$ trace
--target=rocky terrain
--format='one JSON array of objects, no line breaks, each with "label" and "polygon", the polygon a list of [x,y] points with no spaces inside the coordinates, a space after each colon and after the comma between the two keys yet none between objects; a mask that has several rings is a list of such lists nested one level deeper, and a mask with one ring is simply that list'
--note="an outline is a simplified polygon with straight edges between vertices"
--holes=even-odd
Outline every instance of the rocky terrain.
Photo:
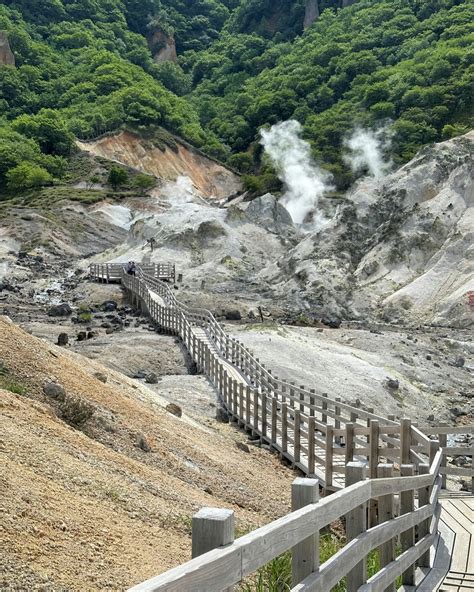
[{"label": "rocky terrain", "polygon": [[[62,201],[51,215],[39,208],[10,208],[2,223],[3,275],[0,303],[4,312],[35,334],[55,341],[60,330],[46,315],[49,306],[68,301],[79,317],[109,298],[120,302],[119,288],[95,286],[85,282],[89,262],[173,261],[184,280],[175,287],[182,302],[208,308],[224,320],[228,313],[237,310],[242,324],[250,323],[251,330],[243,329],[243,335],[263,358],[270,357],[266,330],[276,332],[272,341],[288,351],[288,358],[280,363],[298,369],[296,379],[348,400],[359,398],[372,407],[389,408],[397,415],[407,412],[424,420],[433,414],[438,421],[472,414],[472,312],[467,295],[474,289],[472,154],[474,133],[424,149],[412,162],[382,179],[363,178],[347,195],[320,199],[320,211],[327,223],[318,231],[295,226],[283,205],[272,194],[249,200],[247,195],[232,197],[239,180],[226,172],[231,185],[221,186],[220,202],[214,190],[224,174],[212,160],[200,171],[209,184],[195,185],[194,168],[172,172],[147,194],[100,201],[90,206]],[[94,342],[76,342],[77,336],[86,326],[69,321],[66,329],[75,348],[133,377],[131,351],[147,350],[135,358],[147,360],[162,374],[167,374],[166,363],[153,352],[154,345],[127,327],[126,337],[117,332],[111,345],[111,329],[100,310],[92,315],[90,331],[99,333]],[[130,164],[123,134],[98,142],[116,161]],[[323,368],[333,368],[333,372],[319,372],[317,364],[292,365],[291,359],[304,360],[299,342],[304,342]],[[50,236],[50,244],[44,242],[29,252],[22,236]],[[157,154],[155,149],[141,161],[141,169],[148,173]],[[394,394],[384,387],[387,375],[399,381],[400,387]],[[159,350],[179,350],[178,344],[168,344],[162,336]],[[267,326],[261,331],[253,323],[260,318],[259,306]],[[430,412],[422,413],[421,401],[431,399]],[[153,253],[146,241],[153,237],[157,243]],[[309,327],[289,329],[292,324]]]},{"label": "rocky terrain", "polygon": [[[1,532],[2,566],[0,584],[1,590],[122,590],[190,557],[190,518],[202,505],[235,508],[241,532],[287,512],[292,472],[266,451],[245,443],[246,437],[231,426],[217,423],[205,416],[214,396],[206,381],[197,376],[186,376],[180,383],[182,406],[170,406],[165,397],[172,389],[165,379],[152,391],[143,380],[134,380],[73,352],[29,335],[0,316],[0,404],[2,428],[0,445],[4,469],[1,479],[2,528]],[[171,371],[182,371],[182,361],[176,360]]]}]

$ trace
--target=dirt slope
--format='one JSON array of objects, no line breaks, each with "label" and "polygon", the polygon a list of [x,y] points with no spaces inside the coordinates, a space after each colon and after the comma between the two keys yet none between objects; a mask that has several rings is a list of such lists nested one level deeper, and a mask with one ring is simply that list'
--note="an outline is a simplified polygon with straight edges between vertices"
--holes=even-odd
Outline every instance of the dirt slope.
[{"label": "dirt slope", "polygon": [[242,188],[238,176],[228,169],[182,144],[176,141],[176,148],[172,149],[168,146],[160,148],[130,132],[122,132],[113,136],[107,136],[99,140],[90,142],[78,142],[79,148],[94,155],[106,158],[135,168],[146,173],[151,174],[169,181],[174,181],[180,176],[188,176],[192,181],[194,186],[204,197],[222,199],[238,192]]},{"label": "dirt slope", "polygon": [[[185,415],[180,419],[166,412],[160,399],[141,385],[78,355],[65,351],[27,334],[0,316],[0,357],[5,381],[23,387],[22,395],[0,390],[1,434],[0,447],[4,469],[0,482],[0,503],[4,526],[1,532],[0,590],[120,590],[190,558],[190,516],[203,505],[235,508],[240,528],[261,524],[287,512],[290,484],[295,475],[266,451],[250,447],[250,453],[238,449],[235,442],[245,437],[234,428],[208,420],[208,425],[200,425]],[[81,396],[95,406],[95,414],[80,431],[62,420],[57,401],[43,394],[43,382],[54,378],[65,387],[67,394]],[[99,370],[108,376],[107,384],[100,382],[93,374]],[[152,451],[145,452],[139,444],[140,438],[145,439]]]}]

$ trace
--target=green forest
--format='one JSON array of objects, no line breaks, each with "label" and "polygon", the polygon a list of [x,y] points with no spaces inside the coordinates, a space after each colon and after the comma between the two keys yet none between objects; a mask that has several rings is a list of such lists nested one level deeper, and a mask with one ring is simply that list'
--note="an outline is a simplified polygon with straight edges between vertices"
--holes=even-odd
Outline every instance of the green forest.
[{"label": "green forest", "polygon": [[[311,144],[315,159],[333,173],[340,187],[348,185],[352,175],[340,157],[344,137],[356,126],[374,127],[390,122],[393,133],[392,157],[397,164],[407,161],[424,145],[461,134],[473,127],[472,99],[474,83],[474,4],[469,0],[360,0],[345,8],[336,0],[319,1],[320,17],[304,31],[305,0],[39,0],[5,0],[0,3],[0,31],[6,32],[16,64],[0,66],[0,186],[10,191],[50,184],[63,176],[68,158],[75,150],[74,138],[92,139],[106,132],[127,128],[141,131],[162,127],[217,158],[241,170],[252,188],[264,190],[272,181],[272,171],[260,161],[259,129],[285,119],[296,119],[303,125],[304,135]],[[150,42],[157,30],[176,41],[177,62],[156,63],[152,56],[160,49]]]}]

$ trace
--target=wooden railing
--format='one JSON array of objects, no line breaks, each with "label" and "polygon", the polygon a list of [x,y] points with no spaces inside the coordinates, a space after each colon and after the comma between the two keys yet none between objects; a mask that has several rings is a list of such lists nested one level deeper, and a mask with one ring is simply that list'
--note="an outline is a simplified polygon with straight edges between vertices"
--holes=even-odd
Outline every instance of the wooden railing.
[{"label": "wooden railing", "polygon": [[[132,588],[130,592],[218,592],[229,589],[286,551],[293,550],[293,566],[304,566],[293,570],[293,591],[306,592],[313,591],[328,592],[345,577],[348,591],[383,591],[391,588],[399,576],[406,585],[414,584],[416,566],[429,567],[428,552],[436,537],[440,509],[438,501],[441,484],[439,473],[442,455],[439,450],[430,465],[419,465],[419,475],[414,475],[414,465],[404,465],[403,471],[407,476],[391,477],[392,465],[379,465],[379,478],[365,480],[365,464],[356,462],[349,463],[346,468],[348,487],[322,500],[307,505],[221,548],[209,551],[176,568]],[[318,548],[320,531],[341,517],[345,519],[348,544],[319,567],[314,551]],[[368,578],[367,573],[367,556],[374,551],[379,552],[380,570]],[[367,529],[368,509],[373,502],[377,508],[377,523]],[[396,547],[399,540],[402,552],[397,556]],[[201,546],[193,540],[193,548]],[[396,504],[396,495],[400,501]],[[415,498],[418,502],[415,510]]]},{"label": "wooden railing", "polygon": [[[121,281],[124,269],[127,267],[127,263],[105,263],[103,264],[91,264],[89,269],[90,271],[90,275],[99,281],[102,281],[107,283],[115,281]],[[174,282],[176,273],[174,264],[166,263],[156,263],[154,264],[140,264],[140,269],[149,276],[162,280]]]},{"label": "wooden railing", "polygon": [[[310,477],[316,477],[326,493],[338,491],[309,510],[296,512],[238,540],[229,547],[205,555],[135,588],[134,590],[178,590],[209,591],[226,589],[288,549],[299,548],[308,537],[317,537],[320,529],[343,516],[350,525],[347,538],[354,537],[338,554],[303,580],[295,590],[327,590],[346,575],[348,582],[357,581],[349,590],[387,590],[400,574],[409,573],[403,581],[412,581],[416,562],[427,567],[427,551],[435,538],[438,513],[437,498],[446,474],[472,476],[472,446],[439,448],[439,441],[427,436],[438,436],[441,440],[450,433],[474,434],[473,426],[458,428],[417,428],[407,418],[397,423],[393,417],[387,419],[359,406],[355,406],[277,378],[239,341],[229,336],[209,311],[187,306],[179,302],[170,287],[141,267],[136,277],[122,273],[121,280],[131,299],[145,310],[161,328],[180,337],[200,371],[204,372],[219,393],[220,401],[230,417],[269,445]],[[383,570],[367,582],[361,580],[360,564],[370,551],[379,547],[386,550],[381,554]],[[445,462],[449,455],[471,456],[471,467],[452,467]],[[403,554],[393,558],[393,540],[400,533]],[[418,493],[418,511],[413,506],[415,489]],[[395,500],[402,509],[396,518]],[[366,466],[370,480],[363,480]],[[381,523],[384,516],[390,526]],[[219,544],[228,544],[229,540],[223,539]],[[357,478],[362,484],[352,485]],[[427,487],[431,492],[428,500]]]}]

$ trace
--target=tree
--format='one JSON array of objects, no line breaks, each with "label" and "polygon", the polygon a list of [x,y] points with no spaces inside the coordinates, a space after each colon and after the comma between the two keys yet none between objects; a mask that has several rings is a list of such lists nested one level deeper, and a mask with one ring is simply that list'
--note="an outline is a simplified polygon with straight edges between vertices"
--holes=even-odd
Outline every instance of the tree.
[{"label": "tree", "polygon": [[138,189],[147,190],[153,188],[156,184],[155,178],[147,174],[139,173],[133,179],[132,186]]},{"label": "tree", "polygon": [[128,174],[125,169],[115,166],[113,166],[110,171],[108,178],[108,182],[112,187],[115,190],[124,185],[128,180]]},{"label": "tree", "polygon": [[71,154],[74,144],[74,137],[68,129],[65,121],[59,112],[52,109],[43,109],[38,115],[22,115],[12,122],[12,128],[16,131],[28,137],[36,140],[44,153],[48,154],[65,155]]},{"label": "tree", "polygon": [[48,185],[52,183],[52,177],[47,170],[37,165],[27,162],[23,162],[6,173],[7,185],[10,190],[16,192]]}]

